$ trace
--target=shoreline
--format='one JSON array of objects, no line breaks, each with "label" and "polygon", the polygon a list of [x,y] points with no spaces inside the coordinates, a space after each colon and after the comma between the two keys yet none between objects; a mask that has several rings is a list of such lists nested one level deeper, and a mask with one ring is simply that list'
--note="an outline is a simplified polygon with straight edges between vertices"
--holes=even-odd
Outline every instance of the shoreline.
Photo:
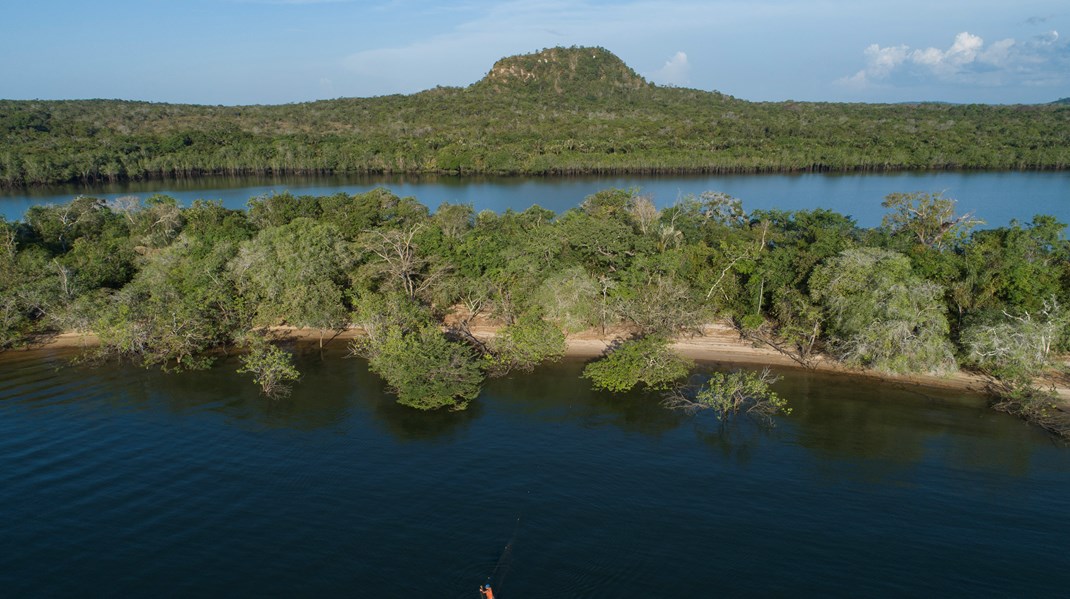
[{"label": "shoreline", "polygon": [[[984,376],[974,373],[959,371],[946,376],[919,374],[903,375],[851,368],[832,360],[819,358],[813,369],[807,369],[790,358],[771,348],[754,345],[740,337],[734,328],[725,324],[705,324],[697,335],[675,339],[670,347],[680,355],[699,362],[720,363],[736,365],[782,367],[858,377],[894,384],[987,394],[988,381]],[[609,330],[604,336],[594,329],[566,337],[566,358],[593,359],[606,353],[614,344],[627,338],[628,331],[620,328]],[[311,345],[336,346],[340,342],[347,342],[364,334],[360,328],[352,327],[340,331],[278,326],[270,330],[275,340]],[[64,332],[38,339],[27,346],[7,351],[13,353],[25,353],[37,351],[87,349],[97,345],[97,337],[90,333]],[[482,322],[470,327],[471,334],[482,342],[495,337],[498,326]],[[1070,404],[1070,389],[1059,387],[1056,392],[1063,403]]]}]

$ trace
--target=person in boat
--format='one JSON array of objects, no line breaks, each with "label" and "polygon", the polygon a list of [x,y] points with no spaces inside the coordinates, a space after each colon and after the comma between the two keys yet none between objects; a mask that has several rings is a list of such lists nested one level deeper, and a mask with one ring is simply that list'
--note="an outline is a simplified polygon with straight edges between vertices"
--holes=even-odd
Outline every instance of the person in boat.
[{"label": "person in boat", "polygon": [[481,597],[484,599],[494,599],[494,594],[490,584],[488,583],[480,588]]}]

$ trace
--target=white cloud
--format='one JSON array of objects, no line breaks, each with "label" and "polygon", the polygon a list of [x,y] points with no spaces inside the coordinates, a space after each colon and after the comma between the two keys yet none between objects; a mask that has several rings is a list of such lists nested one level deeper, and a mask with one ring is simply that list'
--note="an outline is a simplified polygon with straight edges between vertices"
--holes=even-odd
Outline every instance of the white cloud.
[{"label": "white cloud", "polygon": [[656,83],[678,86],[685,86],[690,84],[690,75],[691,65],[689,64],[687,54],[682,51],[678,51],[675,55],[668,60],[661,69],[651,73],[650,79]]},{"label": "white cloud", "polygon": [[984,45],[984,41],[981,37],[965,32],[957,34],[952,45],[948,50],[944,51],[932,47],[922,50],[916,50],[910,54],[910,59],[913,63],[929,68],[935,73],[944,76],[954,75],[967,65],[975,62],[978,58]]},{"label": "white cloud", "polygon": [[867,71],[870,76],[881,78],[886,76],[907,59],[909,50],[907,46],[903,45],[883,48],[876,44],[871,44],[865,51],[868,64]]},{"label": "white cloud", "polygon": [[1012,38],[1003,39],[987,45],[980,36],[967,32],[959,32],[946,50],[933,47],[912,49],[905,45],[882,47],[874,43],[864,50],[866,66],[854,74],[837,80],[840,85],[853,88],[908,84],[928,81],[985,86],[1038,84],[1041,80],[1046,85],[1070,81],[1065,67],[1070,58],[1066,44],[1059,44],[1058,32],[1051,31],[1026,42],[1019,42]]}]

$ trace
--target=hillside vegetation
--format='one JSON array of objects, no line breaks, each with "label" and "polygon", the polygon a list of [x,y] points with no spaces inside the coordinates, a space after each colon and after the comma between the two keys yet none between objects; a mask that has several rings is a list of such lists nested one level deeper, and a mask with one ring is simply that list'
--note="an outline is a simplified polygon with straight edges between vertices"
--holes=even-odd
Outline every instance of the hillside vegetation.
[{"label": "hillside vegetation", "polygon": [[411,95],[342,99],[276,106],[201,106],[110,100],[46,101],[0,101],[0,185],[11,187],[67,182],[87,182],[225,174],[358,173],[541,174],[631,172],[724,172],[929,169],[1063,169],[1070,165],[1070,106],[1063,104],[1020,106],[923,104],[887,105],[788,102],[756,104],[714,92],[651,85],[609,51],[598,48],[558,48],[499,60],[483,79],[465,88],[437,88]]}]

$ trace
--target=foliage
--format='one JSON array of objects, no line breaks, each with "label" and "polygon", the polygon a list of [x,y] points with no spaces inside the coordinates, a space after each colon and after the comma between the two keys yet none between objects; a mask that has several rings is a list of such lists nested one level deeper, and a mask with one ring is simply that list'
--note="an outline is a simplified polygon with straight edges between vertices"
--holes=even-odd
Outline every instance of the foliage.
[{"label": "foliage", "polygon": [[[584,174],[636,172],[725,172],[848,171],[950,169],[1066,169],[1070,163],[1070,106],[1060,104],[1029,106],[998,106],[935,104],[852,104],[742,101],[717,92],[650,85],[614,55],[600,48],[552,48],[536,54],[502,59],[483,80],[465,88],[437,88],[410,95],[343,99],[274,106],[203,106],[105,100],[53,101],[0,101],[0,185],[12,187],[57,183],[183,178],[207,174],[434,173],[457,174]],[[290,197],[253,206],[257,226],[278,226],[298,216],[315,217],[300,200],[290,213]]]},{"label": "foliage", "polygon": [[1070,300],[1070,245],[1064,237],[1066,225],[1049,216],[1038,215],[1027,225],[1015,222],[1008,227],[975,232],[963,247],[961,271],[954,286],[958,291],[955,298],[960,310],[977,312],[1007,307],[1014,311],[1034,311],[1042,309],[1044,302],[1053,296],[1064,303]]},{"label": "foliage", "polygon": [[373,229],[363,234],[359,240],[359,246],[368,258],[364,270],[365,275],[379,280],[384,288],[402,290],[412,301],[426,291],[444,272],[432,268],[432,262],[421,250],[416,236],[426,229],[423,222],[402,228]]},{"label": "foliage", "polygon": [[727,420],[737,414],[742,413],[768,421],[776,414],[790,414],[791,410],[786,400],[774,392],[770,386],[778,380],[766,369],[759,373],[741,370],[729,373],[714,372],[693,393],[694,397],[687,391],[679,390],[669,395],[665,401],[669,407],[691,411],[706,409],[713,410],[722,421]]},{"label": "foliage", "polygon": [[350,320],[361,327],[367,336],[366,340],[358,340],[358,342],[382,343],[390,330],[397,329],[404,333],[411,333],[434,325],[434,319],[427,307],[398,292],[378,293],[363,289],[353,291],[352,299],[355,308]]},{"label": "foliage", "polygon": [[398,398],[400,404],[423,410],[432,410],[445,407],[451,410],[462,410],[479,394],[483,377],[473,350],[465,345],[449,341],[436,327],[424,327],[416,331],[407,332],[398,327],[391,327],[380,340],[366,341],[354,345],[354,352],[368,360],[371,370],[382,376]]},{"label": "foliage", "polygon": [[599,321],[599,303],[600,289],[597,281],[581,266],[574,266],[549,274],[535,292],[533,299],[539,310],[543,312],[547,318],[569,333],[576,333],[596,325]]},{"label": "foliage", "polygon": [[239,373],[251,373],[265,396],[276,399],[289,395],[291,391],[290,383],[297,381],[300,377],[300,373],[293,364],[292,356],[287,352],[268,342],[262,337],[254,335],[249,341],[245,352],[241,357],[242,367],[238,369]]},{"label": "foliage", "polygon": [[[665,339],[720,317],[730,317],[750,339],[774,347],[804,365],[813,365],[822,351],[855,366],[910,373],[954,369],[951,341],[959,343],[961,361],[992,375],[1008,399],[1038,391],[1036,377],[1068,344],[1063,306],[1070,304],[1070,249],[1064,225],[1048,215],[994,229],[942,229],[956,218],[936,209],[932,228],[908,218],[877,229],[860,229],[851,218],[825,210],[745,212],[737,199],[708,192],[660,211],[636,189],[599,191],[559,216],[543,208],[473,215],[470,206],[444,204],[433,216],[418,201],[378,189],[362,194],[319,197],[279,194],[254,199],[249,211],[223,209],[220,203],[199,201],[186,208],[166,196],[108,201],[81,196],[66,205],[33,207],[22,222],[0,221],[0,349],[26,344],[36,336],[66,330],[97,334],[100,356],[126,356],[142,364],[176,370],[205,367],[221,349],[242,344],[251,331],[282,324],[328,329],[358,325],[368,335],[355,344],[407,405],[462,407],[477,394],[484,370],[496,375],[560,356],[564,334],[623,325],[643,338],[625,343],[584,372],[598,387],[614,390],[667,387],[687,374],[688,364],[669,351]],[[484,344],[467,327],[476,317],[498,318],[499,337]],[[897,207],[948,207],[938,194],[903,194]],[[1040,418],[1041,401],[1015,403],[1032,418]],[[441,332],[450,313],[458,316],[446,337]]]},{"label": "foliage", "polygon": [[994,377],[999,383],[1004,394],[1012,396],[1036,395],[1035,380],[1045,370],[1054,366],[1053,359],[1055,350],[1064,348],[1070,337],[1070,313],[1054,298],[1048,298],[1040,311],[1015,314],[1004,311],[998,317],[986,320],[982,319],[964,329],[961,340],[965,361]]},{"label": "foliage", "polygon": [[603,358],[587,365],[584,369],[582,376],[592,381],[593,387],[614,392],[626,392],[641,384],[646,388],[654,390],[666,390],[676,382],[686,377],[694,365],[692,361],[681,357],[672,351],[667,340],[663,338],[654,336],[626,341],[614,348]]},{"label": "foliage", "polygon": [[879,248],[858,248],[844,251],[815,269],[809,283],[814,297],[824,309],[827,316],[828,330],[836,353],[847,363],[893,372],[907,373],[928,372],[946,372],[954,368],[955,364],[947,336],[949,328],[945,315],[941,288],[912,274],[909,259],[899,253]]},{"label": "foliage", "polygon": [[105,355],[131,356],[146,366],[157,365],[176,370],[206,368],[212,362],[206,351],[229,341],[248,325],[239,311],[239,296],[227,275],[228,264],[237,252],[237,244],[232,241],[213,244],[194,237],[181,236],[176,242],[152,256],[130,284],[107,296],[92,327],[100,339],[100,354]]},{"label": "foliage", "polygon": [[955,201],[938,193],[914,193],[895,193],[888,195],[882,203],[884,207],[893,210],[883,218],[883,226],[895,233],[907,234],[917,243],[924,246],[938,249],[949,243],[961,239],[969,229],[984,222],[972,218],[972,214],[955,215]]},{"label": "foliage", "polygon": [[612,295],[614,311],[635,327],[639,335],[652,335],[671,336],[695,330],[702,322],[702,315],[693,293],[687,284],[670,275],[657,273],[637,273],[639,282],[625,278],[624,284],[617,286]]},{"label": "foliage", "polygon": [[544,362],[558,360],[564,356],[566,346],[564,333],[556,326],[533,313],[529,313],[512,324],[502,328],[488,344],[489,352],[485,359],[485,367],[491,375],[500,376],[515,370],[530,371],[537,365]]},{"label": "foliage", "polygon": [[299,217],[285,224],[264,229],[253,239],[242,243],[237,255],[230,265],[230,273],[240,294],[248,300],[252,322],[259,326],[272,326],[285,323],[293,326],[326,329],[341,329],[347,321],[348,310],[344,300],[347,283],[347,272],[352,262],[352,251],[334,226]]}]

